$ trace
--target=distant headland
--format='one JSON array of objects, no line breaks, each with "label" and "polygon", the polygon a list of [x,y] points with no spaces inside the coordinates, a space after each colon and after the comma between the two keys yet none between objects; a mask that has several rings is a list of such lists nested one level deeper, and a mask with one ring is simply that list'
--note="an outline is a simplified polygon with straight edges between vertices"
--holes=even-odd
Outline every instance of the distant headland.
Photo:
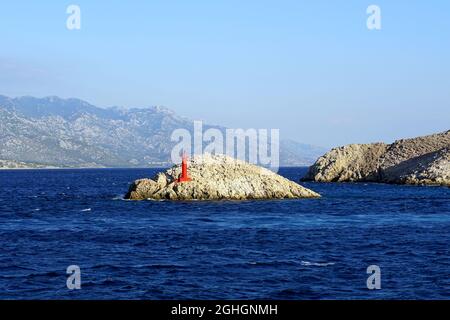
[{"label": "distant headland", "polygon": [[377,182],[403,184],[426,185],[437,185],[450,186],[450,131],[415,138],[398,140],[391,144],[380,143],[364,144],[353,144],[335,148],[318,159],[315,164],[310,167],[308,173],[302,180],[306,181],[329,182]]}]

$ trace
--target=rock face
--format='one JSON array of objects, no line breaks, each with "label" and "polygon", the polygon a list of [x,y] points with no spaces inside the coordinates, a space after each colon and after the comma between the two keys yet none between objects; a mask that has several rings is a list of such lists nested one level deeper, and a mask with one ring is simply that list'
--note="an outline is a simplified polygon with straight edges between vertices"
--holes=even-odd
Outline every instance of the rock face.
[{"label": "rock face", "polygon": [[193,181],[181,183],[176,182],[181,173],[181,165],[174,166],[163,173],[159,173],[152,179],[142,179],[135,181],[124,198],[134,200],[152,199],[185,200],[225,200],[274,199],[313,198],[320,195],[293,182],[267,169],[225,156],[219,155],[206,155],[202,157],[195,157],[188,162],[189,174]]},{"label": "rock face", "polygon": [[329,182],[356,181],[373,180],[377,178],[380,157],[386,152],[388,145],[381,143],[361,145],[355,144],[337,148],[332,150],[324,156],[320,157],[313,166],[311,166],[306,177],[308,180],[312,180],[320,182]]},{"label": "rock face", "polygon": [[450,131],[411,139],[403,139],[390,144],[379,143],[369,144],[355,144],[333,149],[317,160],[315,164],[311,166],[307,174],[302,180],[306,181],[310,180],[321,182],[358,182],[363,181],[408,184],[422,184],[445,185],[450,186]]}]

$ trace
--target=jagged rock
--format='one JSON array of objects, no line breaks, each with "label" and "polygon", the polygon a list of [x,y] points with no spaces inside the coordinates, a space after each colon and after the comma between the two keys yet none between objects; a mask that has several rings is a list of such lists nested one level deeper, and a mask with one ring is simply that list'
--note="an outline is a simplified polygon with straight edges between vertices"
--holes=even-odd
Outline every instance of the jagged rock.
[{"label": "jagged rock", "polygon": [[306,181],[310,180],[322,182],[354,182],[365,181],[394,183],[450,185],[450,165],[449,160],[450,138],[450,131],[411,139],[399,140],[389,145],[381,143],[367,144],[357,144],[336,148],[319,158],[314,165],[310,167],[308,173],[302,180]]},{"label": "jagged rock", "polygon": [[193,181],[180,183],[176,182],[181,173],[181,166],[177,165],[162,173],[158,173],[153,179],[142,179],[135,181],[124,198],[134,200],[152,199],[187,200],[219,200],[226,199],[231,200],[309,198],[320,197],[320,195],[267,169],[222,155],[206,155],[202,157],[197,156],[188,161],[189,173]]},{"label": "jagged rock", "polygon": [[424,155],[402,162],[397,165],[388,168],[384,173],[384,181],[387,182],[397,183],[416,184],[439,185],[443,185],[450,186],[450,148],[444,148],[434,152],[428,153]]},{"label": "jagged rock", "polygon": [[313,166],[309,170],[306,178],[320,182],[362,181],[366,180],[368,181],[376,179],[378,173],[378,169],[381,156],[386,152],[388,145],[381,143],[373,144],[353,144],[333,149],[325,155],[319,158]]},{"label": "jagged rock", "polygon": [[396,141],[390,145],[386,153],[383,157],[380,167],[383,171],[402,162],[424,155],[435,152],[443,148],[450,147],[450,129],[449,131],[441,133],[409,139],[403,139]]}]

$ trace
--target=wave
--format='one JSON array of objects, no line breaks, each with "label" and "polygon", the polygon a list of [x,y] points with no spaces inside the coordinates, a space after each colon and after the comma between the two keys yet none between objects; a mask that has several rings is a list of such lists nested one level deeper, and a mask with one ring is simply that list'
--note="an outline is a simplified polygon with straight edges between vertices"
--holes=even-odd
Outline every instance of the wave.
[{"label": "wave", "polygon": [[322,267],[334,265],[336,264],[333,262],[322,262],[324,263],[315,262],[305,261],[301,261],[301,265],[306,266],[318,266]]}]

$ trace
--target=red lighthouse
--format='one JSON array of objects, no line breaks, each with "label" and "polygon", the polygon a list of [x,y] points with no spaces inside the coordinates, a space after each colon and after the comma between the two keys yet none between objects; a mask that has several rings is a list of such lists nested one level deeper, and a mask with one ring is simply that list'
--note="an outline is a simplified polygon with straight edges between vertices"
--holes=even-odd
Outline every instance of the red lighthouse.
[{"label": "red lighthouse", "polygon": [[182,171],[181,175],[177,181],[178,182],[180,183],[185,182],[191,181],[191,179],[188,174],[187,157],[185,153],[183,153],[182,162]]}]

